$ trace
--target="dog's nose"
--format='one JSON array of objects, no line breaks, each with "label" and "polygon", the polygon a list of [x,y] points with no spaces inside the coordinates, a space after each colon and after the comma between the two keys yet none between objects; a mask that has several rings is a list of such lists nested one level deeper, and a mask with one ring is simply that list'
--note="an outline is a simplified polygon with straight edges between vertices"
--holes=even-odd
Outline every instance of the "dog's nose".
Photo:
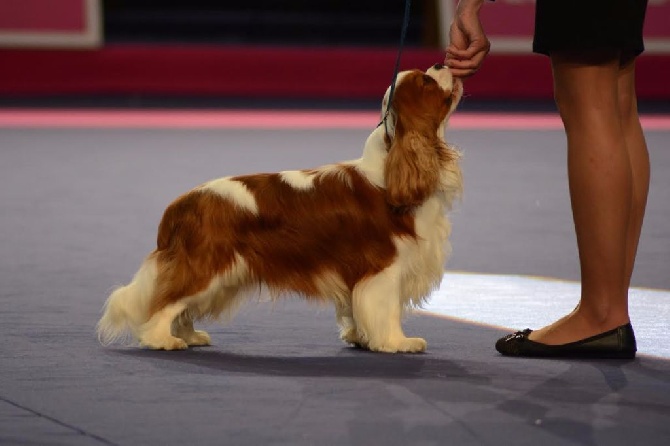
[{"label": "dog's nose", "polygon": [[438,63],[433,66],[433,68],[437,70],[442,70],[440,69],[444,68],[444,65]]}]

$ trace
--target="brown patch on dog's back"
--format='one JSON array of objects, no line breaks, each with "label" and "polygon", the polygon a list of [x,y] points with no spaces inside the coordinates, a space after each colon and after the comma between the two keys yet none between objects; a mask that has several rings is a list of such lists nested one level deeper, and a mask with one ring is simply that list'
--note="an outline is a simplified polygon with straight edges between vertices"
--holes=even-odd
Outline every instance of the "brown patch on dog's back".
[{"label": "brown patch on dog's back", "polygon": [[[264,234],[251,242],[242,254],[249,262],[250,267],[272,287],[292,289],[309,296],[316,293],[314,279],[318,274],[328,271],[336,271],[350,290],[362,278],[377,273],[389,265],[396,256],[396,248],[388,234],[414,236],[413,219],[405,215],[394,215],[377,188],[364,179],[354,167],[343,165],[334,170],[315,174],[314,187],[304,190],[296,189],[282,180],[279,174],[254,175],[236,178],[254,194],[258,205],[259,218],[254,222],[255,226],[250,232],[255,238],[259,233]],[[347,236],[339,237],[345,231]]]}]

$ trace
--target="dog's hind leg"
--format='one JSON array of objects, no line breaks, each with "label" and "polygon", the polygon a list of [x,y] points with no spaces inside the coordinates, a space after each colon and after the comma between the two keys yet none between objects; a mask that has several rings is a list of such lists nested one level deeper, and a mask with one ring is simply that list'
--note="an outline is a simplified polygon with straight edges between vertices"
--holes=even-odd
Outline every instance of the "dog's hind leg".
[{"label": "dog's hind leg", "polygon": [[345,342],[360,347],[367,347],[359,338],[353,314],[353,310],[351,302],[351,298],[346,303],[338,299],[335,304],[336,312],[336,318],[340,331],[340,339]]},{"label": "dog's hind leg", "polygon": [[164,307],[158,311],[145,323],[140,328],[140,333],[139,337],[141,345],[154,349],[173,350],[177,350],[186,349],[188,346],[187,342],[183,339],[173,336],[171,332],[171,328],[174,320],[186,309],[187,305],[182,299]]},{"label": "dog's hind leg", "polygon": [[176,337],[183,339],[187,344],[189,346],[202,346],[211,345],[211,339],[208,333],[202,330],[195,330],[194,327],[193,318],[189,310],[186,310],[176,317],[172,323],[172,334]]},{"label": "dog's hind leg", "polygon": [[209,335],[206,331],[194,329],[194,322],[203,319],[214,320],[219,319],[222,315],[226,318],[230,319],[241,305],[243,301],[247,296],[240,292],[239,286],[223,286],[220,281],[214,280],[210,285],[207,290],[191,298],[187,299],[189,303],[187,309],[174,319],[172,326],[172,334],[177,337],[182,339],[190,346],[198,346],[211,345],[211,339]]},{"label": "dog's hind leg", "polygon": [[368,278],[357,285],[353,291],[353,317],[361,343],[367,346],[370,350],[390,353],[401,352],[422,352],[428,346],[423,338],[409,338],[405,336],[401,327],[402,309],[400,290],[400,274],[398,265],[392,265],[376,275]]}]

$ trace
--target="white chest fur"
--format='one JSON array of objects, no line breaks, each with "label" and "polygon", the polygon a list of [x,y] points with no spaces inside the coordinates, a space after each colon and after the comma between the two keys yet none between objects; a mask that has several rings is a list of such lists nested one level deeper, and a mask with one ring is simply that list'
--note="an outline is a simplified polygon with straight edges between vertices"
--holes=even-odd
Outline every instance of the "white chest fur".
[{"label": "white chest fur", "polygon": [[445,262],[450,251],[449,237],[451,226],[445,214],[445,204],[439,197],[433,197],[416,210],[415,228],[417,235],[416,239],[400,238],[396,239],[396,245],[399,252],[399,259],[401,270],[401,293],[405,301],[405,306],[419,306],[439,284],[443,275]]}]

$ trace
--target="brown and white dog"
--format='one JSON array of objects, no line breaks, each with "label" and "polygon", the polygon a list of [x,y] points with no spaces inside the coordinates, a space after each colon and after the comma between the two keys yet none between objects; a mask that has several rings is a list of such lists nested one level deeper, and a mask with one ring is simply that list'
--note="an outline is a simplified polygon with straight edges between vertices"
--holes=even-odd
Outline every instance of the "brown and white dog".
[{"label": "brown and white dog", "polygon": [[[423,338],[406,338],[400,323],[404,310],[419,305],[440,282],[449,248],[450,224],[445,214],[461,191],[460,155],[444,141],[445,124],[461,98],[462,86],[446,67],[437,64],[426,71],[415,70],[399,73],[386,126],[380,125],[368,137],[361,158],[314,169],[229,177],[209,181],[180,197],[167,208],[158,229],[157,247],[144,261],[131,283],[115,290],[107,300],[97,328],[100,341],[107,344],[131,334],[145,347],[170,350],[211,344],[207,332],[195,330],[192,322],[232,312],[249,291],[265,286],[272,296],[295,293],[308,299],[333,301],[342,341],[381,352],[422,352],[427,344]],[[386,110],[390,87],[383,100],[382,115]]]}]

